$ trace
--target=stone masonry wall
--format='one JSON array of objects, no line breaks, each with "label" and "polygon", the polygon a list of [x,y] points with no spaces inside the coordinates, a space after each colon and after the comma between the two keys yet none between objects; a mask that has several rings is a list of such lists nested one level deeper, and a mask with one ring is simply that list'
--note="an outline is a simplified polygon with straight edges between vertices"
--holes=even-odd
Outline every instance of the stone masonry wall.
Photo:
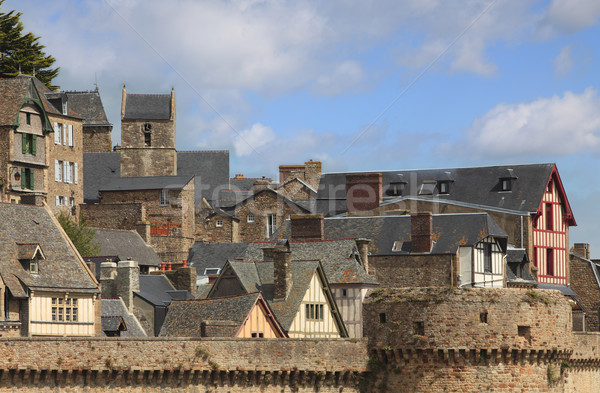
[{"label": "stone masonry wall", "polygon": [[112,126],[105,126],[100,125],[96,126],[83,126],[83,152],[108,152],[112,151],[112,143],[111,136]]},{"label": "stone masonry wall", "polygon": [[142,203],[115,203],[111,204],[107,203],[105,204],[84,204],[80,205],[80,215],[86,222],[89,227],[130,230],[136,230],[145,241],[149,242],[149,233],[147,233],[146,214],[145,209]]},{"label": "stone masonry wall", "polygon": [[600,308],[600,293],[596,280],[595,275],[589,262],[574,255],[570,255],[571,287],[578,295],[577,299],[585,311],[585,320],[586,330],[598,332],[600,329],[599,317],[598,313]]},{"label": "stone masonry wall", "polygon": [[[457,257],[454,255],[401,255],[387,256],[369,255],[369,262],[370,269],[374,269],[376,278],[381,287],[412,287],[416,286],[439,287],[446,287],[453,284],[452,276],[453,266],[453,260]],[[373,242],[368,247],[374,247]]]},{"label": "stone masonry wall", "polygon": [[[126,177],[149,176],[173,176],[177,174],[176,132],[175,125],[175,119],[171,120],[122,120],[121,125],[121,176]],[[151,122],[153,128],[151,134],[151,146],[146,148],[144,139],[143,124],[147,122]]]},{"label": "stone masonry wall", "polygon": [[[216,215],[206,218],[201,215],[196,215],[196,227],[195,240],[210,243],[223,243],[236,242],[236,236],[238,233],[239,223],[233,218],[228,216]],[[217,221],[221,222],[222,226],[217,226]]]},{"label": "stone masonry wall", "polygon": [[356,392],[360,374],[367,369],[366,341],[362,340],[315,340],[267,339],[263,340],[166,338],[136,339],[104,338],[80,339],[57,338],[53,339],[0,339],[4,356],[0,360],[0,391],[10,391],[16,387],[29,391],[93,391],[161,392],[165,391],[192,392],[278,392],[285,391]]}]

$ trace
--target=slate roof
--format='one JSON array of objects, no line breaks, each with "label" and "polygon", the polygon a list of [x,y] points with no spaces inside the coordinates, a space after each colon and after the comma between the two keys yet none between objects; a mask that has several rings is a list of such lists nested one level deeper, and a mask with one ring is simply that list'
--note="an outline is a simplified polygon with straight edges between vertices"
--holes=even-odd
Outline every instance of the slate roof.
[{"label": "slate roof", "polygon": [[154,266],[160,266],[161,260],[152,248],[144,242],[139,233],[133,230],[123,230],[96,228],[92,228],[95,232],[94,241],[100,244],[101,255],[112,256],[118,256],[119,260],[124,261],[130,259],[136,261],[139,265]]},{"label": "slate roof", "polygon": [[167,315],[160,332],[160,336],[201,337],[201,323],[205,322],[209,324],[216,321],[221,322],[229,322],[239,329],[260,297],[260,293],[250,293],[244,295],[216,298],[198,300],[174,301],[169,305]]},{"label": "slate roof", "polygon": [[506,253],[506,259],[507,263],[506,276],[507,282],[520,283],[539,284],[524,265],[529,262],[526,250],[522,248],[518,248],[508,247]]},{"label": "slate roof", "polygon": [[244,286],[246,291],[250,293],[260,291],[271,308],[277,320],[286,333],[289,329],[298,311],[303,298],[307,291],[311,280],[319,266],[319,261],[296,261],[292,263],[292,286],[286,299],[273,300],[274,288],[274,264],[271,262],[245,262],[229,261],[230,265]]},{"label": "slate roof", "polygon": [[[458,202],[525,213],[536,212],[542,199],[545,188],[555,167],[553,163],[543,164],[527,164],[455,168],[408,170],[360,172],[364,173],[381,173],[384,198],[384,202],[397,201],[412,197],[429,198],[433,196],[419,196],[419,188],[427,181],[450,181],[450,194],[438,194],[437,184],[433,189],[433,193],[437,201],[443,202],[450,201]],[[317,196],[317,211],[329,216],[345,212],[346,208],[346,190],[345,185],[347,173],[326,173],[322,175]],[[405,189],[400,197],[388,196],[390,183],[405,183]],[[512,191],[502,192],[500,178],[512,177]]]},{"label": "slate roof", "polygon": [[120,337],[147,337],[146,333],[137,319],[133,314],[128,313],[126,306],[121,298],[115,299],[107,299],[103,298],[101,301],[101,306],[102,328],[103,332],[108,331],[113,331],[117,330],[119,322],[123,320],[127,330],[121,332]]},{"label": "slate roof", "polygon": [[[330,284],[346,284],[350,283],[377,284],[374,277],[367,275],[362,266],[356,243],[353,239],[342,239],[340,240],[314,241],[290,241],[290,247],[293,261],[317,260],[321,262],[325,274]],[[192,248],[188,257],[188,262],[191,266],[196,268],[198,274],[203,275],[206,268],[223,268],[227,260],[233,260],[237,258],[254,261],[263,261],[263,248],[275,246],[275,242],[240,243],[206,243],[196,242]]]},{"label": "slate roof", "polygon": [[126,94],[125,109],[123,119],[162,120],[169,120],[171,117],[171,94]]},{"label": "slate roof", "polygon": [[129,191],[144,190],[165,189],[178,190],[183,188],[194,178],[187,176],[154,176],[150,177],[131,177],[115,179],[101,187],[99,191]]},{"label": "slate roof", "polygon": [[20,109],[27,94],[29,86],[31,82],[28,78],[18,78],[0,78],[0,102],[2,103],[0,106],[0,125],[14,125],[17,120],[17,114]]},{"label": "slate roof", "polygon": [[98,89],[97,91],[69,91],[65,92],[67,99],[68,108],[71,108],[83,118],[83,125],[88,126],[97,125],[108,126],[112,125],[108,121]]},{"label": "slate roof", "polygon": [[134,292],[134,293],[155,306],[166,306],[171,302],[172,298],[168,293],[168,291],[173,291],[176,289],[164,275],[140,275],[139,278],[140,291]]},{"label": "slate roof", "polygon": [[[70,245],[59,229],[58,224],[46,207],[16,204],[0,203],[0,275],[15,297],[27,297],[27,288],[34,290],[65,290],[98,293],[98,284],[86,268],[80,257]],[[38,243],[46,259],[39,260],[38,266],[39,272],[35,274],[27,271],[17,258],[18,247],[17,243]]]},{"label": "slate roof", "polygon": [[[183,151],[177,153],[178,176],[194,177],[195,203],[198,207],[203,197],[209,201],[213,200],[221,188],[228,188],[229,174],[229,151]],[[85,203],[97,203],[99,199],[99,190],[111,182],[120,178],[120,152],[111,152],[103,153],[89,152],[84,154],[84,197]]]},{"label": "slate roof", "polygon": [[[362,238],[372,239],[369,249],[372,255],[401,255],[410,253],[411,247],[411,218],[408,214],[400,216],[350,217],[324,218],[324,234],[326,239],[335,239],[343,237]],[[486,236],[493,236],[504,239],[505,247],[507,235],[487,213],[466,213],[464,214],[447,214],[433,215],[433,233],[434,243],[431,254],[455,254],[461,245],[473,246]],[[279,238],[290,238],[290,219],[286,221],[273,236]],[[391,251],[396,247],[400,251]]]}]

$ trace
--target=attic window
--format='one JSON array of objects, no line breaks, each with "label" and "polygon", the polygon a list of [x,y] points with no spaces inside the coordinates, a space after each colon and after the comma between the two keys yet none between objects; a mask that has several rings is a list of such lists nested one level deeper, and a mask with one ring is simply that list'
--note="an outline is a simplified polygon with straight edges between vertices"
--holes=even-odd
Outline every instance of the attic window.
[{"label": "attic window", "polygon": [[442,181],[438,182],[438,190],[439,194],[449,194],[449,188],[450,182],[448,181]]},{"label": "attic window", "polygon": [[38,260],[39,259],[35,258],[31,260],[30,259],[29,268],[30,273],[35,274],[37,274],[39,271],[39,267]]},{"label": "attic window", "polygon": [[216,223],[216,227],[223,227],[223,220],[217,220]]},{"label": "attic window", "polygon": [[546,192],[548,193],[552,193],[553,191],[553,183],[551,180],[547,185]]},{"label": "attic window", "polygon": [[391,196],[401,196],[406,184],[405,182],[394,182],[390,183],[386,191],[386,195]]},{"label": "attic window", "polygon": [[502,178],[501,181],[501,191],[511,191],[512,189],[512,179],[510,178]]},{"label": "attic window", "polygon": [[206,268],[204,272],[204,274],[205,276],[219,274],[221,270],[220,268]]},{"label": "attic window", "polygon": [[433,195],[435,187],[436,187],[437,183],[436,181],[426,181],[420,186],[419,190],[418,195]]},{"label": "attic window", "polygon": [[402,250],[403,241],[395,241],[393,244],[392,251],[394,252],[398,252]]}]

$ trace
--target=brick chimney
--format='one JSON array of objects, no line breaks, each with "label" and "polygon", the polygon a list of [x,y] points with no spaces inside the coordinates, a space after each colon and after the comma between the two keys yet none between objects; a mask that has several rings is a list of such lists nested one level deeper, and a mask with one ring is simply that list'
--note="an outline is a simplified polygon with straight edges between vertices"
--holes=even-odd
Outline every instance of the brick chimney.
[{"label": "brick chimney", "polygon": [[372,240],[371,239],[361,238],[356,238],[355,241],[357,245],[359,253],[360,254],[364,269],[369,275],[369,259],[368,257],[369,253],[368,249],[370,244]]},{"label": "brick chimney", "polygon": [[305,165],[298,164],[300,165],[279,165],[279,181],[282,185],[288,178],[295,177],[299,178],[304,181],[305,175]]},{"label": "brick chimney", "polygon": [[292,274],[291,253],[289,243],[286,239],[278,241],[273,253],[274,265],[274,300],[281,300],[286,299],[291,289],[293,283],[292,280]]},{"label": "brick chimney", "polygon": [[291,231],[291,238],[294,240],[324,240],[324,219],[322,214],[315,214],[313,215],[308,214],[304,215],[290,215]]},{"label": "brick chimney", "polygon": [[363,173],[361,174],[352,174],[346,175],[346,196],[347,210],[349,213],[358,212],[364,212],[373,210],[377,208],[382,199],[382,173]]},{"label": "brick chimney", "polygon": [[253,193],[255,194],[269,187],[270,181],[271,180],[264,177],[262,179],[258,179],[254,181],[253,186]]},{"label": "brick chimney", "polygon": [[430,253],[433,245],[432,226],[432,212],[423,212],[411,215],[411,231],[412,253]]},{"label": "brick chimney", "polygon": [[575,243],[571,249],[571,252],[577,255],[586,259],[590,259],[590,245],[587,243]]}]

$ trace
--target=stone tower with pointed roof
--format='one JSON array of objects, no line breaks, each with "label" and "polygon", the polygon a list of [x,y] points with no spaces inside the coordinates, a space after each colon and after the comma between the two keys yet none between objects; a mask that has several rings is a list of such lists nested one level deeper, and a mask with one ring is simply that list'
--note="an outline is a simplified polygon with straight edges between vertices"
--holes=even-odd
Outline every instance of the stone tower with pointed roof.
[{"label": "stone tower with pointed roof", "polygon": [[176,128],[174,89],[170,94],[127,94],[124,84],[122,94],[121,123],[121,177],[158,176],[177,176]]}]

